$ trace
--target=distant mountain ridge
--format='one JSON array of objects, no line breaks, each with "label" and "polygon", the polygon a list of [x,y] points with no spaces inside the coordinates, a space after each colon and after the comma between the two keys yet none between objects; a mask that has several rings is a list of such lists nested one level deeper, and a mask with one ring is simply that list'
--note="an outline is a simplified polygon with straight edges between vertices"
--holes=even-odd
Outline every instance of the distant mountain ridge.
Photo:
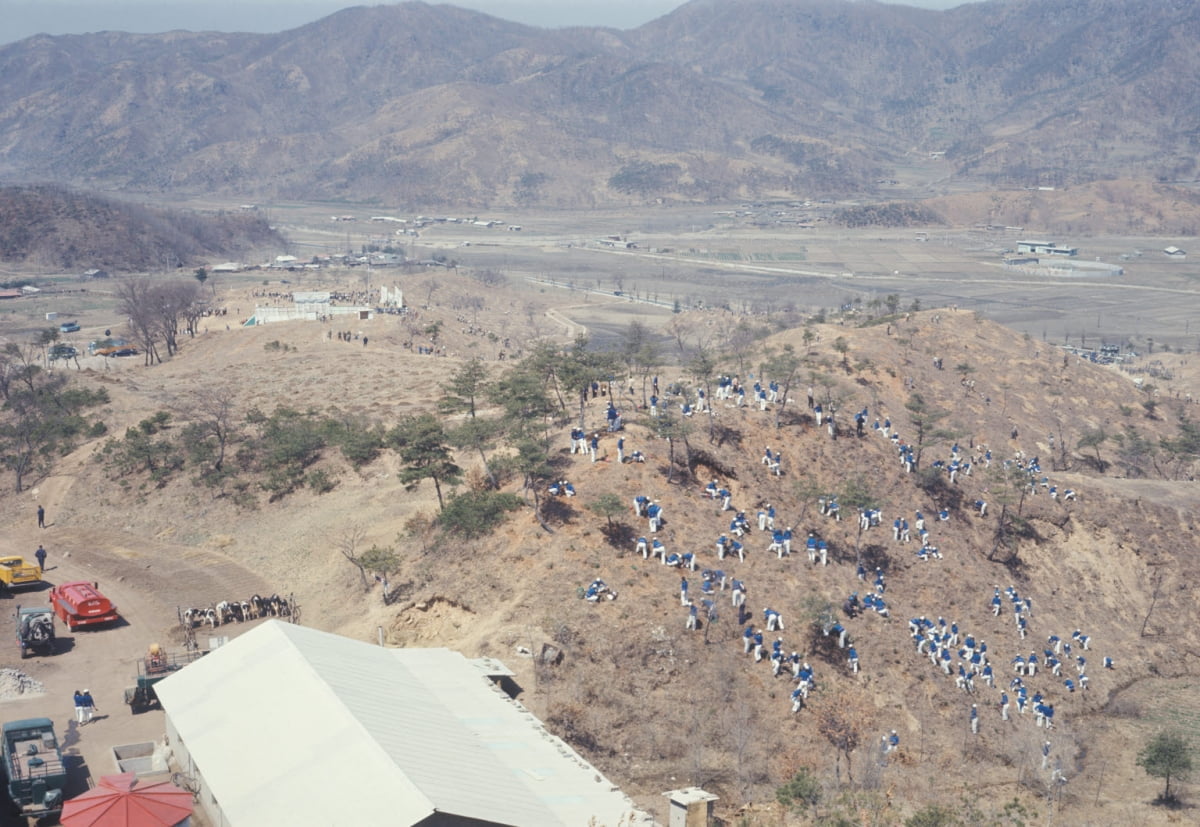
[{"label": "distant mountain ridge", "polygon": [[0,49],[0,181],[54,180],[93,188],[385,202],[416,207],[449,205],[583,207],[673,201],[870,194],[895,166],[942,152],[955,186],[1059,186],[1112,177],[1171,180],[1196,177],[1200,9],[1182,0],[991,0],[943,12],[849,0],[697,0],[631,32],[594,28],[541,30],[450,6],[415,3],[347,9],[301,28],[270,35],[193,33],[36,36]]}]

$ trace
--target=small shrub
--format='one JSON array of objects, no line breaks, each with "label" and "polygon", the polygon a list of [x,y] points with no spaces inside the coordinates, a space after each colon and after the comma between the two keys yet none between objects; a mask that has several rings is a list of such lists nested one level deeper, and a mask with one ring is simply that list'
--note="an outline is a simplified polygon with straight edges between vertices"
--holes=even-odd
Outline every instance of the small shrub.
[{"label": "small shrub", "polygon": [[949,827],[958,823],[952,810],[947,807],[935,804],[931,804],[915,813],[904,822],[905,827]]},{"label": "small shrub", "polygon": [[791,779],[776,790],[776,800],[785,807],[800,812],[804,807],[818,804],[822,795],[820,783],[808,768],[802,767],[795,773]]},{"label": "small shrub", "polygon": [[330,492],[336,487],[337,483],[336,479],[323,469],[318,469],[311,472],[307,475],[306,482],[309,487],[318,494],[324,494]]},{"label": "small shrub", "polygon": [[385,442],[385,432],[380,425],[370,426],[360,422],[341,422],[334,419],[326,419],[324,431],[330,443],[337,445],[345,458],[357,469],[375,460],[383,449]]},{"label": "small shrub", "polygon": [[520,508],[525,502],[516,494],[501,492],[468,490],[450,497],[437,518],[440,525],[449,532],[466,539],[473,539],[490,534],[505,518],[507,512]]}]

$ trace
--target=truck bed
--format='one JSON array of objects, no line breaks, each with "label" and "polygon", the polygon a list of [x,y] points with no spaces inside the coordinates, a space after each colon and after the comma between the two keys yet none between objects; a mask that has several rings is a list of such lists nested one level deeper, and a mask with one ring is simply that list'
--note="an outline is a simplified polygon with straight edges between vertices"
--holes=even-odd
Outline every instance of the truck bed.
[{"label": "truck bed", "polygon": [[59,752],[55,749],[43,749],[42,739],[30,739],[14,743],[10,758],[14,776],[11,780],[24,780],[65,774],[65,769]]}]

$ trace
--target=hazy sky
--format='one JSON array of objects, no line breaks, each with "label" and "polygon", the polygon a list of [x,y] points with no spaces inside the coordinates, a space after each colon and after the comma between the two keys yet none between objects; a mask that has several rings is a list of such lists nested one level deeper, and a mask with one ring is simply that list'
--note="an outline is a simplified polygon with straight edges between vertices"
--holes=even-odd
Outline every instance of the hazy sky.
[{"label": "hazy sky", "polygon": [[[344,7],[378,3],[343,0],[0,0],[0,43],[7,43],[39,33],[60,34],[102,31],[159,32],[176,29],[265,32],[283,31],[318,19]],[[577,25],[601,25],[624,29],[633,28],[665,14],[683,4],[684,0],[459,0],[450,4],[481,11],[504,19],[546,27]],[[903,4],[931,8],[946,8],[962,5],[965,0],[910,0]]]}]

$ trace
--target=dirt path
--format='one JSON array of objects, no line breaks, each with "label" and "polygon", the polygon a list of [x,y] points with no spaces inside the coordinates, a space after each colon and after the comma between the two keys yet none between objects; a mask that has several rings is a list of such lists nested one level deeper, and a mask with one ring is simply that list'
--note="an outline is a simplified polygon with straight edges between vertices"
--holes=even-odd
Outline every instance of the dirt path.
[{"label": "dirt path", "polygon": [[[46,580],[52,584],[84,579],[97,582],[104,594],[116,604],[123,618],[115,627],[71,632],[57,622],[58,652],[52,656],[21,659],[9,619],[17,606],[46,602],[49,588],[18,593],[0,602],[0,666],[18,669],[44,685],[45,694],[0,702],[0,716],[4,721],[44,715],[52,719],[66,752],[83,762],[71,775],[67,796],[72,797],[95,783],[99,776],[117,772],[112,746],[162,739],[165,730],[160,710],[133,715],[123,701],[124,688],[133,685],[138,661],[151,643],[159,642],[171,650],[180,649],[176,625],[177,605],[207,605],[220,599],[243,598],[268,589],[260,577],[219,552],[144,540],[128,533],[54,524],[53,515],[71,487],[71,478],[58,477],[47,480],[39,490],[47,506],[48,528],[38,531],[33,519],[7,533],[12,547],[32,550],[41,542],[48,549]],[[93,692],[99,711],[94,722],[80,728],[73,720],[72,693],[85,687]],[[234,637],[253,624],[233,624],[215,629],[215,634]],[[202,646],[208,648],[208,629],[198,634]]]},{"label": "dirt path", "polygon": [[549,319],[565,328],[565,336],[570,339],[574,339],[580,336],[586,336],[588,331],[587,327],[569,319],[556,309],[548,309],[545,314]]}]

